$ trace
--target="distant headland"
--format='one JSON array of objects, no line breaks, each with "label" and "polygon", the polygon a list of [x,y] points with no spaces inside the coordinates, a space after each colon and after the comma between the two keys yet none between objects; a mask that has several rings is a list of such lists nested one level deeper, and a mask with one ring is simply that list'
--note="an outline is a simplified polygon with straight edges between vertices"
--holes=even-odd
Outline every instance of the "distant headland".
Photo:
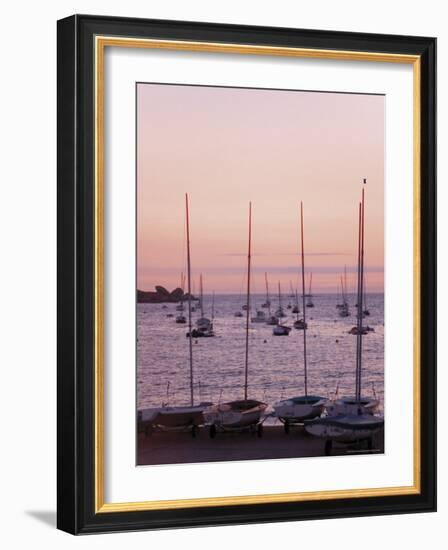
[{"label": "distant headland", "polygon": [[[162,286],[155,286],[155,291],[147,291],[137,290],[137,303],[174,303],[188,300],[189,295],[182,290],[181,288],[177,288],[170,292]],[[191,298],[193,300],[199,300],[192,295]]]}]

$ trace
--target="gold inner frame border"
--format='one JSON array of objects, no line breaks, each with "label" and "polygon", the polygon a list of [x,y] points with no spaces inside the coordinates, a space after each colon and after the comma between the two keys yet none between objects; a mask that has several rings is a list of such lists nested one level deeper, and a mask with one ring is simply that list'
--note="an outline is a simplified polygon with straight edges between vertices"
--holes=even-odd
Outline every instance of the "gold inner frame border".
[{"label": "gold inner frame border", "polygon": [[[301,502],[307,501],[421,494],[421,471],[420,376],[421,372],[420,351],[420,252],[421,230],[420,207],[420,166],[421,146],[420,141],[421,107],[420,91],[421,87],[421,56],[399,54],[253,45],[118,37],[114,36],[96,36],[94,43],[95,75],[95,172],[94,176],[95,194],[95,260],[95,298],[94,340],[95,420],[95,458],[94,462],[95,494],[94,513],[102,513],[173,509],[270,503]],[[152,501],[109,503],[104,502],[104,56],[106,47],[136,48],[277,56],[338,60],[399,63],[413,64],[413,236],[414,240],[413,259],[414,338],[413,349],[413,463],[413,485],[404,486],[291,493],[286,493]]]}]

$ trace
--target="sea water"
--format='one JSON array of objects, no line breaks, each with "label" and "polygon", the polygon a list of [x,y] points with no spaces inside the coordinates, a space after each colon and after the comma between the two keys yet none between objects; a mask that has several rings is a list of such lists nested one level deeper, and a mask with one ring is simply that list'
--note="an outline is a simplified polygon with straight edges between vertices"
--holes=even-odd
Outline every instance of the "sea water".
[{"label": "sea water", "polygon": [[[164,403],[174,406],[190,403],[190,377],[188,324],[175,324],[176,304],[137,304],[137,409],[156,407]],[[333,398],[337,387],[339,396],[353,396],[355,388],[356,336],[347,333],[356,323],[356,295],[348,295],[351,316],[340,318],[336,306],[339,297],[329,294],[316,294],[313,298],[315,308],[306,308],[308,394]],[[193,339],[193,352],[194,400],[196,404],[203,401],[216,403],[243,398],[246,333],[246,311],[241,318],[234,315],[236,311],[241,311],[243,303],[240,296],[224,294],[214,296],[214,337]],[[249,345],[248,397],[271,404],[278,400],[304,393],[303,331],[292,328],[289,336],[273,336],[273,326],[250,322]],[[376,396],[380,401],[380,410],[384,412],[384,294],[367,294],[366,301],[370,314],[362,322],[375,330],[362,337],[362,396]],[[295,299],[284,297],[283,308],[288,317],[281,319],[281,323],[292,327],[296,316],[287,307],[288,303],[295,306]],[[251,316],[255,316],[257,309],[262,309],[268,316],[268,310],[261,307],[265,297],[256,295],[251,298]],[[211,318],[212,296],[203,296],[204,316]],[[201,314],[197,302],[192,302],[197,309],[193,314],[193,326]],[[277,301],[271,300],[273,314],[278,306]],[[186,303],[184,314],[188,318],[188,307]]]}]

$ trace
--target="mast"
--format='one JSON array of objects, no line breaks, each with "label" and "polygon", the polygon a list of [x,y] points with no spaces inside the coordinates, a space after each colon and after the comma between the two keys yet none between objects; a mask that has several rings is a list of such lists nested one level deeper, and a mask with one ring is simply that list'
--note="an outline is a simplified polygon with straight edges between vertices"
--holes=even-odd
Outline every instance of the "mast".
[{"label": "mast", "polygon": [[266,302],[268,306],[268,308],[269,318],[271,315],[271,310],[269,294],[269,288],[268,283],[267,272],[265,272],[265,276],[266,294]]},{"label": "mast", "polygon": [[[363,313],[364,261],[364,205],[365,201],[364,196],[364,188],[362,191],[362,200],[359,206],[358,258],[358,291],[357,300],[358,304],[357,309],[357,350],[356,373],[356,400],[360,403],[361,395],[361,385],[362,363],[362,337],[363,325],[362,321],[363,317]],[[361,411],[359,407],[357,411]]]},{"label": "mast", "polygon": [[278,281],[278,298],[279,306],[279,310],[282,310],[281,296],[281,292],[280,281]]},{"label": "mast", "polygon": [[311,272],[310,276],[309,285],[309,296],[311,299],[312,295],[312,279],[313,275]]},{"label": "mast", "polygon": [[212,298],[211,315],[211,320],[213,326],[214,316],[214,311],[215,295],[215,291],[213,291],[212,294]]},{"label": "mast", "polygon": [[248,369],[249,347],[249,331],[250,309],[250,290],[251,268],[251,223],[252,211],[251,202],[249,202],[249,216],[248,239],[248,251],[247,276],[246,313],[246,331],[245,354],[245,372],[244,395],[244,399],[247,400],[248,391]]},{"label": "mast", "polygon": [[[303,204],[302,201],[300,205],[301,223],[301,260],[302,282],[302,296],[303,318],[304,325],[303,332],[303,341],[304,363],[304,379],[305,397],[307,397],[307,364],[306,341],[306,315],[305,292],[305,280],[304,257],[304,235],[303,212]],[[311,288],[311,278],[310,280],[310,290]]]},{"label": "mast", "polygon": [[190,245],[189,216],[189,211],[188,196],[187,192],[185,196],[186,206],[186,222],[187,244],[187,262],[188,306],[189,337],[189,350],[190,372],[190,403],[192,407],[194,403],[193,386],[193,354],[192,331],[192,322],[191,299],[191,268]]}]

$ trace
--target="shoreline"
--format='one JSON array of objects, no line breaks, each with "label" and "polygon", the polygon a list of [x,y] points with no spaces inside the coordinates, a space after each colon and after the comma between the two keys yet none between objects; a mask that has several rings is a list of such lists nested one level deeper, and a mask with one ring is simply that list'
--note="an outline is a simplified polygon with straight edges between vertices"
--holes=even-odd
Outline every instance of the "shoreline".
[{"label": "shoreline", "polygon": [[[292,426],[289,434],[285,434],[282,426],[265,426],[261,438],[250,431],[218,433],[214,439],[210,439],[207,428],[201,428],[194,439],[189,431],[158,431],[147,437],[144,433],[138,433],[137,444],[137,466],[232,461],[316,457],[325,456],[325,440],[311,436],[304,429],[302,425]],[[331,456],[362,454],[377,454],[384,453],[384,432],[382,431],[375,438],[372,451],[367,451],[365,443],[351,444],[334,443]]]}]

